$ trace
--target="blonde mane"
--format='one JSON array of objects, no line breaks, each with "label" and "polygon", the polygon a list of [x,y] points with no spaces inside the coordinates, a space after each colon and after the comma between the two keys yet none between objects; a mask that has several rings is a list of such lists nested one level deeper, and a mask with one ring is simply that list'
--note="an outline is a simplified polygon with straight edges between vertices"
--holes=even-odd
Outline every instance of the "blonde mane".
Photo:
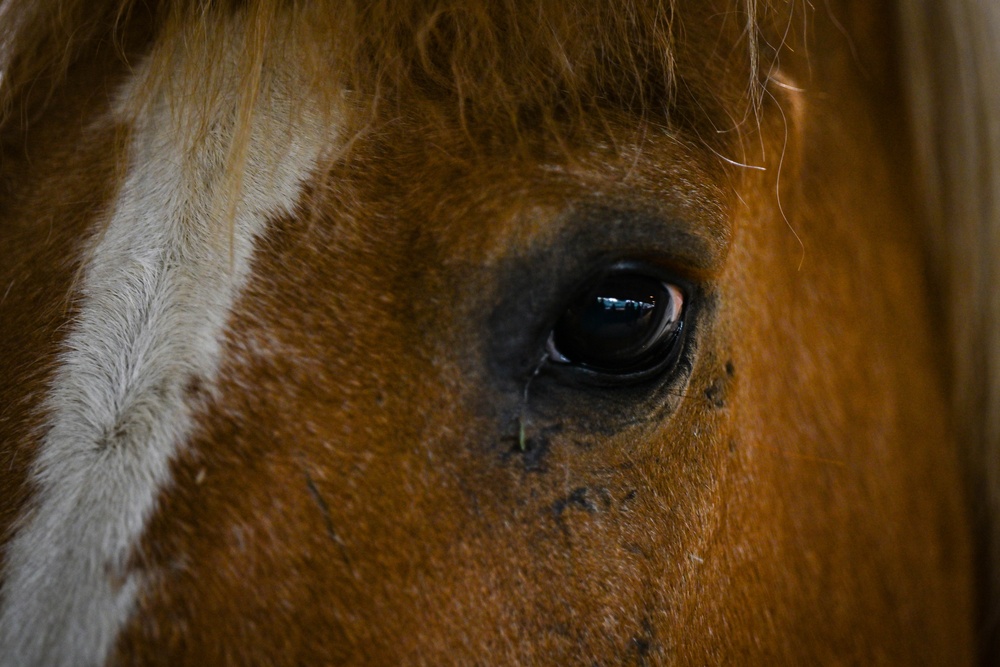
[{"label": "blonde mane", "polygon": [[[303,96],[313,109],[335,116],[342,145],[332,146],[326,160],[342,159],[357,137],[405,115],[431,128],[461,126],[476,149],[524,150],[530,137],[552,145],[608,143],[607,121],[623,111],[660,126],[702,114],[685,106],[685,99],[710,98],[717,93],[710,73],[704,73],[700,61],[680,63],[685,51],[677,44],[687,12],[679,12],[676,0],[595,3],[586,12],[555,1],[417,0],[402,4],[397,0],[284,2],[277,0],[154,3],[152,7],[130,0],[0,0],[0,129],[0,156],[6,144],[17,145],[78,63],[86,64],[101,45],[112,44],[129,68],[142,67],[144,79],[130,99],[126,117],[137,118],[153,99],[181,89],[201,106],[189,140],[192,149],[206,140],[213,123],[233,113],[234,101],[209,71],[241,82],[218,204],[231,224],[241,189],[247,149],[256,111],[268,106],[267,71],[276,61],[296,62]],[[727,28],[741,35],[746,48],[739,56],[747,72],[747,116],[757,116],[766,81],[777,60],[780,42],[762,35],[767,27],[781,36],[789,10],[778,11],[766,0],[732,0],[734,10],[724,18]],[[192,44],[201,51],[201,59],[183,57]],[[236,30],[220,31],[228,17],[235,20]],[[679,70],[692,74],[695,80],[678,79]],[[710,142],[718,133],[708,131],[702,138]],[[399,99],[409,100],[405,110],[396,105]],[[244,54],[232,63],[231,53]]]},{"label": "blonde mane", "polygon": [[[452,110],[463,120],[474,119],[505,127],[516,136],[522,129],[543,127],[565,133],[607,107],[624,108],[653,116],[668,112],[678,95],[678,41],[688,9],[680,12],[675,1],[596,3],[585,11],[545,0],[530,3],[451,0],[401,3],[388,0],[373,2],[280,2],[276,0],[155,3],[152,9],[133,0],[106,0],[102,2],[0,0],[0,130],[23,126],[61,84],[71,67],[102,43],[115,43],[126,60],[148,52],[148,44],[170,44],[172,36],[205,29],[222,14],[243,13],[246,23],[243,74],[251,93],[268,51],[291,36],[296,47],[310,52],[305,59],[307,73],[319,89],[350,91],[366,112],[383,109],[376,119],[401,113],[390,103],[401,91],[432,103],[412,111],[428,113],[450,98]],[[759,104],[770,65],[760,32],[773,8],[763,0],[732,0],[733,12],[724,19],[744,35],[749,100]],[[283,32],[274,17],[290,17]],[[196,80],[201,71],[188,74]]]},{"label": "blonde mane", "polygon": [[926,0],[916,3],[900,3],[905,72],[909,89],[918,168],[926,195],[928,245],[943,305],[942,354],[946,354],[945,341],[950,344],[952,394],[958,421],[955,425],[964,443],[972,508],[981,546],[980,574],[989,581],[988,589],[981,591],[986,635],[991,645],[986,650],[1000,657],[1000,456],[1000,290],[996,289],[1000,281],[1000,5],[966,0]]}]

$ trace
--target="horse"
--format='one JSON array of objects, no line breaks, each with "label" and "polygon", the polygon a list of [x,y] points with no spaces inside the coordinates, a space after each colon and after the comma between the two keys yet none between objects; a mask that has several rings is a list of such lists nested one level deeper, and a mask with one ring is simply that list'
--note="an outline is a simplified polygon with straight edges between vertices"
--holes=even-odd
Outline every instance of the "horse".
[{"label": "horse", "polygon": [[0,0],[0,665],[195,664],[971,664],[997,657],[998,474],[996,272],[997,94],[999,13],[984,3],[761,0],[174,0]]}]

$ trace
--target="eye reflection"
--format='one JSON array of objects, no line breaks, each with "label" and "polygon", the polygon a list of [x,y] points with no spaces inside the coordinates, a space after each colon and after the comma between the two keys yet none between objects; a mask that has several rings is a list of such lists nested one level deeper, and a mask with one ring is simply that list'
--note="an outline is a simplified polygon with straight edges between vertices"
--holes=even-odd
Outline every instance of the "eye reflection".
[{"label": "eye reflection", "polygon": [[579,365],[605,373],[622,374],[638,372],[655,367],[668,357],[682,325],[684,294],[678,286],[643,274],[622,272],[608,276],[584,296],[569,306],[557,323],[549,339],[548,350],[551,359],[560,363]]}]

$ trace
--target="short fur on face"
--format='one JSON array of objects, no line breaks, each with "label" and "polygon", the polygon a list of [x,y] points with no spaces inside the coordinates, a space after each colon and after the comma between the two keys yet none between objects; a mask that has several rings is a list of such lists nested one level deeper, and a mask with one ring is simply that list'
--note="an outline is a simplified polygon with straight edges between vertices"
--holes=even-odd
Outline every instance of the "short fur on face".
[{"label": "short fur on face", "polygon": [[[0,1],[0,193],[0,237],[12,251],[0,275],[0,345],[17,350],[0,376],[0,440],[11,463],[3,470],[0,663],[436,663],[865,662],[971,658],[970,546],[940,355],[935,353],[924,258],[907,176],[894,168],[909,155],[892,55],[880,40],[892,19],[887,9],[845,0],[818,11],[800,3],[728,2],[339,2],[97,3]],[[545,338],[577,290],[619,264],[642,267],[685,289],[689,328],[675,366],[643,384],[595,385],[550,360]]]}]

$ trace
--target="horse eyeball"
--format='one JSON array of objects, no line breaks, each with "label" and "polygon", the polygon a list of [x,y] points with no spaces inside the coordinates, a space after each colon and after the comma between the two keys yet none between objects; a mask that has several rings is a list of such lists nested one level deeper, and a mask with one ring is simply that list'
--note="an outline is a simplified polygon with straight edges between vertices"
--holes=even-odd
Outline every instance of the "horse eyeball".
[{"label": "horse eyeball", "polygon": [[583,296],[571,304],[557,322],[547,344],[549,358],[558,363],[578,365],[599,373],[621,375],[644,372],[655,368],[669,357],[683,325],[684,293],[679,286],[640,273],[624,272],[609,275]]}]

